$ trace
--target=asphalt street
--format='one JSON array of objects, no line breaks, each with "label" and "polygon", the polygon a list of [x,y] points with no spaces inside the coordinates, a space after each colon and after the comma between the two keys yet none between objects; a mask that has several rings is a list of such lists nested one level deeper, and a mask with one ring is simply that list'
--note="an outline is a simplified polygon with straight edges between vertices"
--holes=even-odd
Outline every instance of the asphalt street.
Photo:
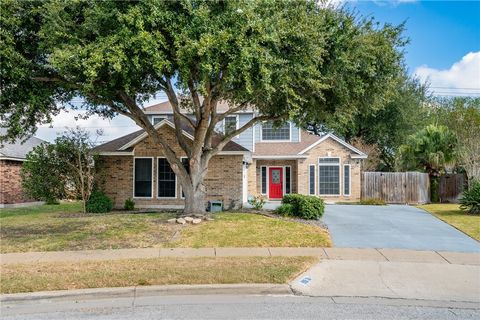
[{"label": "asphalt street", "polygon": [[93,299],[81,301],[77,300],[65,300],[59,301],[37,300],[2,304],[2,319],[34,319],[39,320],[46,319],[50,320],[63,319],[109,319],[113,320],[130,319],[321,319],[433,319],[437,320],[448,319],[480,319],[480,306],[470,303],[455,303],[428,301],[395,299],[306,297],[289,295],[277,296],[241,295],[181,295],[179,296],[158,296],[138,297],[134,299],[128,298]]}]

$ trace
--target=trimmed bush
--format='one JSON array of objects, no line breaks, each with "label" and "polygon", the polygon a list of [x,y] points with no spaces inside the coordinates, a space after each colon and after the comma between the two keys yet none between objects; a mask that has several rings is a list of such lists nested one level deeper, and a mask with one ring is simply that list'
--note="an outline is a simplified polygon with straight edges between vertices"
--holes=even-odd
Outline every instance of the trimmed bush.
[{"label": "trimmed bush", "polygon": [[126,199],[124,205],[124,209],[130,211],[134,210],[135,203],[131,198],[127,198],[129,199]]},{"label": "trimmed bush", "polygon": [[383,199],[371,198],[368,198],[360,200],[360,204],[363,205],[386,205],[386,203]]},{"label": "trimmed bush", "polygon": [[297,217],[305,219],[318,219],[323,215],[325,206],[323,200],[314,196],[303,195],[297,194],[290,194],[284,196],[282,200],[282,204],[288,204],[292,206],[292,214]]},{"label": "trimmed bush", "polygon": [[276,211],[277,214],[285,216],[293,216],[294,214],[294,206],[291,204],[283,204],[277,208]]},{"label": "trimmed bush", "polygon": [[86,211],[89,213],[105,213],[111,211],[113,208],[113,204],[112,200],[102,193],[97,191],[98,192],[92,192],[92,193],[89,199],[86,204]]},{"label": "trimmed bush", "polygon": [[480,180],[474,180],[470,185],[469,189],[463,192],[461,197],[459,200],[461,210],[464,210],[471,214],[480,214]]}]

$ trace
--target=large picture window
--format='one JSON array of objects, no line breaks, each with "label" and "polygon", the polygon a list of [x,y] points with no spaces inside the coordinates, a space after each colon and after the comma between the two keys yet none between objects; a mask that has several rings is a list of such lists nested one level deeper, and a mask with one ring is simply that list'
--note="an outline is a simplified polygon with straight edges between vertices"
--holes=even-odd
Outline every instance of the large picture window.
[{"label": "large picture window", "polygon": [[351,165],[347,164],[345,166],[344,164],[344,169],[343,173],[344,179],[344,188],[343,186],[345,196],[350,196],[350,166]]},{"label": "large picture window", "polygon": [[145,197],[152,198],[152,183],[153,171],[152,173],[153,166],[152,161],[153,163],[153,158],[134,158],[134,197]]},{"label": "large picture window", "polygon": [[176,176],[166,158],[158,158],[158,187],[157,193],[159,198],[176,198]]},{"label": "large picture window", "polygon": [[340,195],[340,158],[319,158],[318,176],[319,182],[318,189],[319,195]]},{"label": "large picture window", "polygon": [[262,140],[271,141],[275,141],[275,140],[279,141],[290,140],[290,136],[291,132],[290,131],[291,127],[289,122],[284,123],[282,126],[278,127],[274,127],[273,123],[269,122],[266,122],[262,124]]}]

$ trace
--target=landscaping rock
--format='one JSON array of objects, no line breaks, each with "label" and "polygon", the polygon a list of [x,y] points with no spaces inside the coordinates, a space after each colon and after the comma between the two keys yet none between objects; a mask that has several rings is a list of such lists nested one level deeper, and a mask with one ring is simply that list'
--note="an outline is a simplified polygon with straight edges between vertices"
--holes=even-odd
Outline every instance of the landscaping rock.
[{"label": "landscaping rock", "polygon": [[183,219],[187,222],[191,222],[195,219],[191,217],[189,217],[188,216]]},{"label": "landscaping rock", "polygon": [[192,222],[193,224],[197,224],[201,223],[202,220],[200,219],[193,219]]},{"label": "landscaping rock", "polygon": [[176,218],[171,218],[173,219],[168,219],[167,222],[170,223],[176,223],[177,218],[176,220]]},{"label": "landscaping rock", "polygon": [[214,221],[214,218],[210,217],[206,217],[205,220],[208,221]]},{"label": "landscaping rock", "polygon": [[183,225],[186,224],[186,220],[183,218],[179,218],[175,220],[177,221],[176,222]]}]

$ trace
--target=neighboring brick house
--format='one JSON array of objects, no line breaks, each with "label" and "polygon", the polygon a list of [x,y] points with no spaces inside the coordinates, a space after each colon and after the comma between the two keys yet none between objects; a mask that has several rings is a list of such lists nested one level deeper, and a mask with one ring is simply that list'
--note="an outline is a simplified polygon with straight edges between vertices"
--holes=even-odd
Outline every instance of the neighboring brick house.
[{"label": "neighboring brick house", "polygon": [[[20,174],[20,170],[28,152],[29,152],[36,146],[46,141],[44,141],[35,137],[31,137],[22,144],[20,140],[13,143],[6,143],[2,146],[0,146],[0,208],[28,205],[39,203],[34,200],[27,197],[24,193],[22,187],[22,182]],[[5,130],[0,128],[0,135],[5,134]]]},{"label": "neighboring brick house", "polygon": [[[332,134],[326,134],[322,136],[313,135],[289,122],[277,129],[266,121],[248,129],[232,140],[219,155],[211,160],[206,180],[207,196],[208,200],[223,200],[226,207],[236,207],[247,202],[249,196],[263,194],[270,200],[280,200],[284,194],[293,193],[316,195],[328,201],[360,201],[361,165],[363,159],[368,158],[366,154]],[[116,207],[121,207],[127,198],[133,197],[138,207],[172,208],[181,208],[184,204],[180,187],[167,161],[162,156],[161,146],[154,144],[144,131],[140,130],[102,145],[94,149],[101,155],[102,179],[107,195],[114,199]],[[164,102],[144,109],[150,120],[167,138],[180,158],[184,154],[176,141],[172,123],[173,113],[169,102]],[[243,125],[255,116],[255,110],[247,109],[227,117],[217,128],[218,133],[228,132]],[[217,107],[218,114],[227,111],[229,106],[222,102]]]}]

